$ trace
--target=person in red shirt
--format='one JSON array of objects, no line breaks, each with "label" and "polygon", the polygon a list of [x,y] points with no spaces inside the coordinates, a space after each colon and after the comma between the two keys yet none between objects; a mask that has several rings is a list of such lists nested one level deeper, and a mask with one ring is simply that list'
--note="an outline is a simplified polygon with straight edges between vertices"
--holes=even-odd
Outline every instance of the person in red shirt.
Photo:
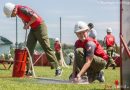
[{"label": "person in red shirt", "polygon": [[[98,80],[100,82],[105,82],[104,74],[103,69],[105,68],[107,60],[108,60],[108,56],[104,51],[100,44],[99,43],[96,39],[91,38],[88,36],[87,37],[83,35],[87,32],[90,31],[89,28],[85,22],[81,21],[80,21],[75,24],[75,29],[74,31],[78,38],[78,39],[75,43],[75,57],[73,67],[73,71],[69,78],[71,79],[69,80],[75,81],[73,82],[80,83],[84,78],[84,76],[87,76],[89,84],[90,83],[94,81],[94,80]],[[87,35],[89,34],[85,34]]]},{"label": "person in red shirt", "polygon": [[104,39],[104,42],[106,46],[107,52],[107,53],[109,56],[109,60],[106,66],[106,70],[111,64],[114,70],[116,66],[116,65],[112,57],[113,55],[115,42],[115,38],[112,34],[112,29],[111,28],[107,28],[107,34]]},{"label": "person in red shirt", "polygon": [[57,57],[57,61],[58,60],[60,65],[62,66],[61,57],[61,45],[59,41],[59,38],[55,38],[54,48],[56,57]]},{"label": "person in red shirt", "polygon": [[[33,55],[35,46],[36,46],[37,41],[39,42],[46,54],[47,58],[51,64],[52,63],[55,62],[56,64],[56,70],[55,74],[56,76],[61,75],[62,69],[60,68],[57,60],[53,50],[50,48],[50,44],[48,35],[47,31],[47,27],[45,23],[42,19],[35,11],[30,8],[26,6],[20,5],[16,5],[12,3],[6,3],[4,6],[3,10],[6,16],[9,17],[14,17],[18,16],[23,22],[24,23],[24,27],[22,27],[26,30],[30,28],[30,30],[27,41],[27,48],[28,48],[31,55],[32,57]],[[30,71],[29,68],[30,70],[29,66],[31,65],[28,65],[27,69],[27,73]]]}]

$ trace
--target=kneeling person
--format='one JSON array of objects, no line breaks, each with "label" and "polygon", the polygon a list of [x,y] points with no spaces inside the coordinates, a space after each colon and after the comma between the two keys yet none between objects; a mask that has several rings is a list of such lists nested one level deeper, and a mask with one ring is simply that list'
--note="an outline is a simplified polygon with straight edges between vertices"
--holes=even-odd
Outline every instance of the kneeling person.
[{"label": "kneeling person", "polygon": [[73,68],[73,72],[71,76],[71,80],[72,78],[75,82],[79,82],[84,78],[82,77],[87,76],[88,78],[89,83],[90,83],[97,79],[98,81],[103,82],[105,81],[103,69],[105,68],[106,62],[108,59],[108,55],[106,54],[101,46],[96,39],[93,39],[87,36],[85,39],[84,34],[86,34],[87,31],[87,35],[89,30],[89,29],[86,23],[81,21],[79,22],[75,25],[75,31],[74,31],[78,38],[78,39],[75,43],[75,58]]}]

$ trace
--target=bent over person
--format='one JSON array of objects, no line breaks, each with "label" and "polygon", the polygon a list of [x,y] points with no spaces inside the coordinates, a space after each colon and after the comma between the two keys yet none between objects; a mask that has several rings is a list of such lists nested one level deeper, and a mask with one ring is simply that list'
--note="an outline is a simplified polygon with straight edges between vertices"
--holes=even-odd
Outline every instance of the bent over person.
[{"label": "bent over person", "polygon": [[74,31],[78,38],[78,39],[75,43],[75,58],[73,67],[73,71],[70,77],[71,80],[75,82],[80,82],[85,77],[83,76],[87,76],[89,83],[93,82],[94,80],[98,80],[100,82],[104,82],[105,80],[104,76],[104,72],[103,69],[105,68],[107,60],[108,60],[108,55],[106,54],[101,46],[96,39],[93,39],[87,36],[86,39],[84,35],[84,34],[88,33],[89,29],[89,28],[85,22],[80,21],[75,25],[75,29]]},{"label": "bent over person", "polygon": [[[56,66],[56,70],[55,74],[56,76],[61,74],[62,69],[59,67],[58,62],[55,55],[53,50],[50,48],[50,44],[47,31],[47,27],[45,23],[42,19],[35,11],[30,8],[26,6],[18,5],[16,5],[12,3],[6,3],[4,6],[3,11],[4,9],[4,12],[7,17],[15,17],[17,16],[23,21],[24,25],[24,29],[26,29],[26,30],[30,28],[30,30],[27,41],[27,48],[28,48],[31,55],[32,57],[34,50],[34,49],[36,45],[37,41],[39,42],[46,54],[47,58],[51,64],[52,63],[55,62]],[[28,74],[30,67],[29,69],[30,64],[29,66],[28,64],[27,71],[26,73]]]}]

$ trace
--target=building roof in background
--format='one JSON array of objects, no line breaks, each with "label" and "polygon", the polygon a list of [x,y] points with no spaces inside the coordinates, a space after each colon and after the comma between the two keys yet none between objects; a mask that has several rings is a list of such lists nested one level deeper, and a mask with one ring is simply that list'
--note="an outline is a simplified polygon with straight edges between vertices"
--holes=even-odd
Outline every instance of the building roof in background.
[{"label": "building roof in background", "polygon": [[11,44],[13,44],[11,41],[4,37],[0,36],[0,45]]}]

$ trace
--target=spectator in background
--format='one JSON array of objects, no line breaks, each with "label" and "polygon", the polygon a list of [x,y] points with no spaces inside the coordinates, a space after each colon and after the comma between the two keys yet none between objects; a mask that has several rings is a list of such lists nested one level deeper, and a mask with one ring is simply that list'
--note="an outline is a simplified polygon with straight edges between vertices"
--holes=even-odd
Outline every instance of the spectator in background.
[{"label": "spectator in background", "polygon": [[97,35],[97,33],[95,29],[91,30],[89,33],[89,37],[94,38],[92,39],[96,39]]},{"label": "spectator in background", "polygon": [[61,55],[61,45],[59,39],[60,38],[55,38],[54,48],[55,52],[55,54],[59,63],[60,66],[62,66]]},{"label": "spectator in background", "polygon": [[105,35],[104,42],[106,46],[107,52],[107,53],[109,56],[109,60],[106,66],[106,70],[111,64],[114,70],[116,66],[116,64],[113,59],[112,57],[113,55],[115,42],[115,38],[112,34],[112,30],[109,26],[109,29],[108,27],[106,31],[107,33],[106,37]]},{"label": "spectator in background", "polygon": [[90,28],[89,37],[90,37],[94,39],[96,39],[97,33],[95,29],[94,30],[94,26],[93,23],[89,23],[88,26]]}]

